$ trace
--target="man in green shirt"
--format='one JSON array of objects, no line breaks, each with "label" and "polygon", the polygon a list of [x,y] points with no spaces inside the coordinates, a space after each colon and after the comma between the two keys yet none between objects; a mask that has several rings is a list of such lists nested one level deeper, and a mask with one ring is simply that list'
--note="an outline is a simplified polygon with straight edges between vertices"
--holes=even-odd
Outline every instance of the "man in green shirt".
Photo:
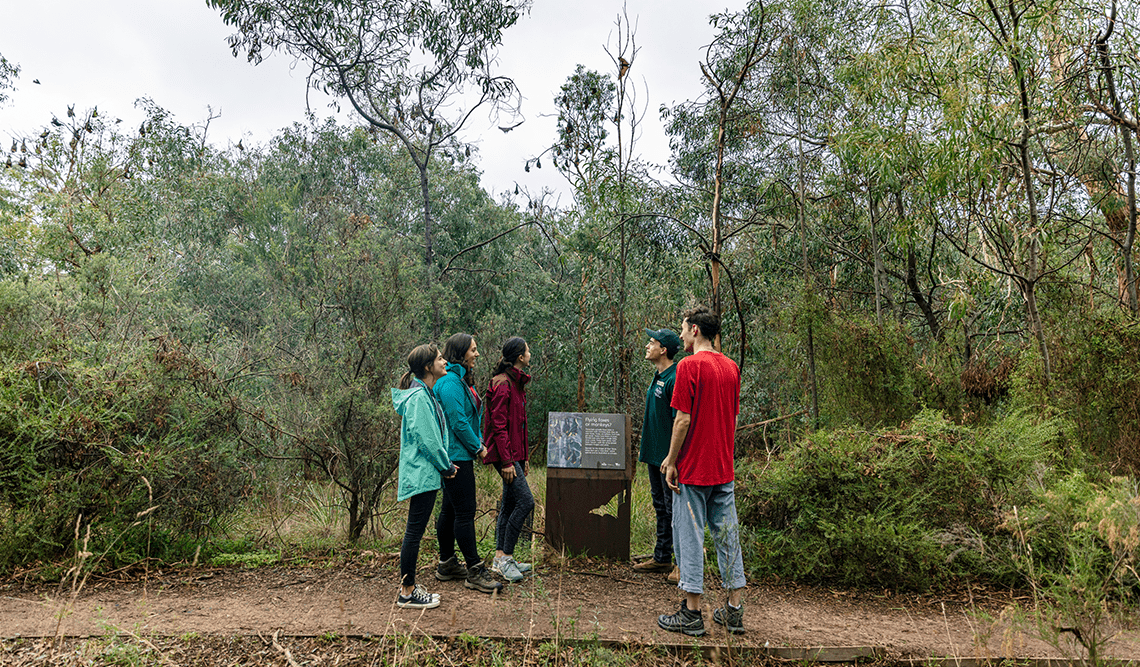
[{"label": "man in green shirt", "polygon": [[645,572],[669,572],[673,571],[674,549],[672,522],[672,498],[660,469],[661,464],[668,455],[675,411],[670,405],[673,392],[676,368],[673,359],[682,344],[679,336],[670,329],[653,330],[645,329],[650,339],[646,346],[645,358],[658,369],[647,391],[645,414],[642,427],[639,461],[646,463],[657,522],[657,538],[653,558],[633,566],[634,571]]}]

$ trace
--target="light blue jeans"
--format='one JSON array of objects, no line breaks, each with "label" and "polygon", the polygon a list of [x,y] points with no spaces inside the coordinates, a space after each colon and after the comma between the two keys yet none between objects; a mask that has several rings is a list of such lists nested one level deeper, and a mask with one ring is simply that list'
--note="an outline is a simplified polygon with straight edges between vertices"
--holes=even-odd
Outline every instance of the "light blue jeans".
[{"label": "light blue jeans", "polygon": [[673,493],[673,522],[674,540],[679,560],[679,587],[687,593],[703,594],[705,552],[704,537],[706,524],[710,528],[716,549],[718,564],[724,588],[731,590],[744,587],[746,583],[744,575],[734,491],[734,481],[722,485],[704,486],[680,484],[680,493]]}]

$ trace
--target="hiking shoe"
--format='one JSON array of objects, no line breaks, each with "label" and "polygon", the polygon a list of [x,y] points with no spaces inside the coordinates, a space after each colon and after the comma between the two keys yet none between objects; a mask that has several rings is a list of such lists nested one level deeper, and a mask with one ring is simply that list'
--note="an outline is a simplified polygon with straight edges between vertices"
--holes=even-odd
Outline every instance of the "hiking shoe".
[{"label": "hiking shoe", "polygon": [[680,608],[676,613],[668,615],[663,614],[658,617],[658,624],[662,629],[672,632],[680,632],[690,636],[703,636],[706,632],[702,612],[688,609],[684,600],[682,600]]},{"label": "hiking shoe", "polygon": [[510,582],[514,583],[522,580],[524,577],[519,568],[517,563],[512,556],[496,556],[493,561],[492,570],[502,576]]},{"label": "hiking shoe", "polygon": [[636,572],[649,573],[659,573],[670,572],[673,566],[669,563],[662,563],[652,559],[633,565],[632,569]]},{"label": "hiking shoe", "polygon": [[533,568],[531,563],[522,563],[515,561],[515,564],[519,571],[524,574],[528,572],[532,571]]},{"label": "hiking shoe", "polygon": [[671,584],[679,584],[679,566],[674,565],[672,572],[666,577],[666,581]]},{"label": "hiking shoe", "polygon": [[401,608],[422,609],[430,609],[440,606],[440,600],[438,595],[430,594],[420,586],[416,585],[411,595],[406,596],[402,594],[398,595],[397,606]]},{"label": "hiking shoe", "polygon": [[438,563],[435,573],[435,578],[440,581],[447,581],[466,578],[468,574],[467,568],[459,563],[456,556],[453,556],[449,559]]},{"label": "hiking shoe", "polygon": [[503,584],[493,579],[483,563],[480,563],[475,566],[466,570],[466,576],[464,584],[467,588],[490,594],[502,590]]},{"label": "hiking shoe", "polygon": [[738,607],[734,607],[726,601],[724,606],[714,610],[713,615],[713,619],[715,623],[725,626],[726,630],[733,634],[740,634],[744,633],[743,620],[743,603]]}]

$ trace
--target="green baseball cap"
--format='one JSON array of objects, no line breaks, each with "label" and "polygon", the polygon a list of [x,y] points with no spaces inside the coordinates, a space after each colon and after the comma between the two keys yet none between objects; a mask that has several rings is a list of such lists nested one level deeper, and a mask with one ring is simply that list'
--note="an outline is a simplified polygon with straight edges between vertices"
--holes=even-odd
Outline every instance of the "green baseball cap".
[{"label": "green baseball cap", "polygon": [[675,332],[666,328],[655,330],[645,328],[646,334],[651,338],[658,341],[661,345],[665,347],[671,359],[681,347],[681,340]]}]

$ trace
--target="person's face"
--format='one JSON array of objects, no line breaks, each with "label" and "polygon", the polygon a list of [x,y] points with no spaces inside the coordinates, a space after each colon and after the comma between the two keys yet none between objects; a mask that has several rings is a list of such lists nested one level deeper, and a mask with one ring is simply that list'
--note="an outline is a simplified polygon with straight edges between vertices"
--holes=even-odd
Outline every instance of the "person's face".
[{"label": "person's face", "polygon": [[518,358],[521,363],[521,366],[524,367],[529,366],[531,358],[531,352],[528,344],[526,346],[524,353]]},{"label": "person's face", "polygon": [[686,352],[692,352],[697,335],[698,330],[695,326],[690,324],[687,318],[682,321],[680,336]]},{"label": "person's face", "polygon": [[645,359],[651,362],[655,362],[666,355],[666,349],[658,340],[651,338],[645,346]]},{"label": "person's face", "polygon": [[476,341],[472,339],[471,343],[464,357],[464,365],[468,368],[474,368],[477,359],[480,355],[477,349]]},{"label": "person's face", "polygon": [[430,374],[434,379],[438,379],[446,375],[446,362],[442,355],[437,353],[437,356],[433,363],[429,366],[428,370]]}]

